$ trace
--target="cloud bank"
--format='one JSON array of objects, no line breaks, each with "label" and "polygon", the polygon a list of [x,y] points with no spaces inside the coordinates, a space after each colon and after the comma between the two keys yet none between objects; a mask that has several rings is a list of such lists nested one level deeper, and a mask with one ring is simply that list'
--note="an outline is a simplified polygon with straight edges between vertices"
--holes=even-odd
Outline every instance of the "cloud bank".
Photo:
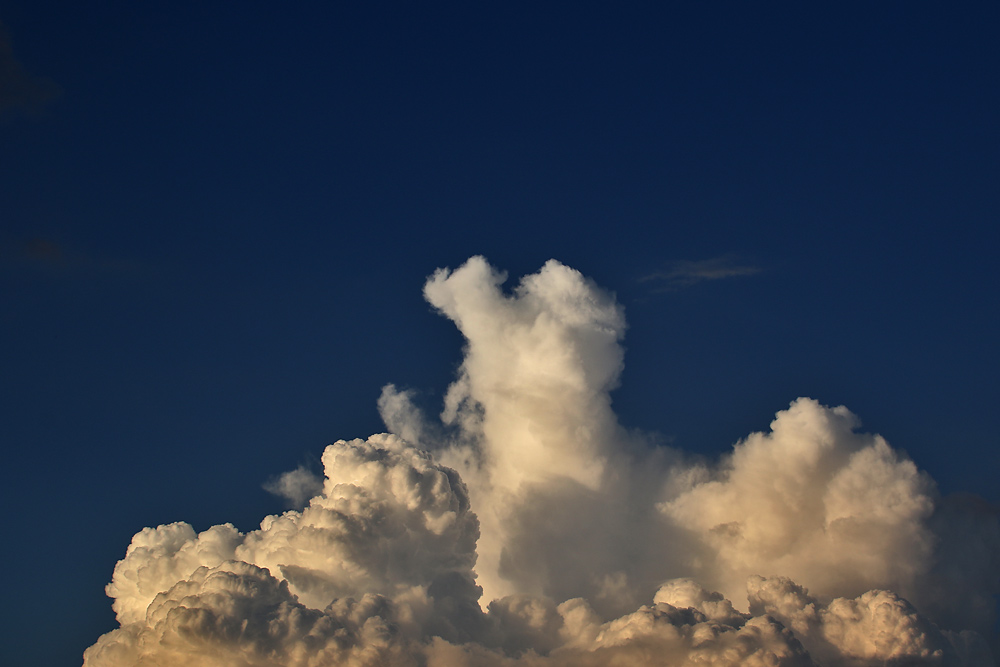
[{"label": "cloud bank", "polygon": [[929,477],[878,435],[864,434],[851,411],[800,397],[776,415],[768,433],[752,433],[721,460],[710,464],[679,451],[654,445],[619,426],[609,399],[623,369],[624,312],[613,296],[555,260],[506,293],[504,275],[476,256],[455,271],[439,270],[425,284],[426,300],[460,329],[466,340],[464,361],[437,417],[422,414],[406,391],[387,384],[378,404],[389,433],[331,444],[323,453],[324,479],[293,470],[270,485],[301,508],[265,518],[258,529],[244,534],[228,523],[198,533],[185,522],[144,529],[134,537],[107,588],[120,625],[85,651],[84,665],[326,666],[331,665],[497,666],[680,665],[994,665],[1000,543],[996,509],[972,498],[941,499]]}]

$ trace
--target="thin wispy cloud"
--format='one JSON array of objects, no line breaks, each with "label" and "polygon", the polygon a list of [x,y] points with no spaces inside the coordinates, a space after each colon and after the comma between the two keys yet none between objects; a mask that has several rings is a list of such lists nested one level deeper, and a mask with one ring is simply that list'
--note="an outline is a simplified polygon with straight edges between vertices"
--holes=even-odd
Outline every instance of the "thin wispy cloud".
[{"label": "thin wispy cloud", "polygon": [[14,56],[11,40],[4,26],[0,23],[0,116],[5,112],[18,110],[28,112],[38,112],[43,105],[59,95],[60,91],[59,87],[49,79],[30,74]]},{"label": "thin wispy cloud", "polygon": [[674,291],[706,282],[724,280],[755,275],[763,271],[760,267],[741,260],[735,255],[728,254],[701,260],[674,260],[668,263],[665,268],[640,278],[640,282],[649,283],[655,292]]},{"label": "thin wispy cloud", "polygon": [[81,275],[132,272],[142,268],[141,263],[133,260],[115,258],[96,254],[51,236],[32,236],[27,238],[0,240],[0,269],[11,271],[33,273],[41,275],[76,277]]}]

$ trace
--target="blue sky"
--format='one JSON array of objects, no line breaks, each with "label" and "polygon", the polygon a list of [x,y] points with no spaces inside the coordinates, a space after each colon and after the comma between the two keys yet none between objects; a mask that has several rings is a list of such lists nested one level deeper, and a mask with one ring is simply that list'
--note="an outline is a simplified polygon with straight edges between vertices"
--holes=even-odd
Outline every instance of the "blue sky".
[{"label": "blue sky", "polygon": [[1000,206],[1000,62],[996,42],[1000,11],[995,4],[867,3],[690,3],[442,4],[364,3],[364,8],[233,3],[69,3],[7,2],[0,10],[6,40],[0,58],[0,375],[8,596],[24,606],[4,605],[4,663],[70,664],[115,621],[103,589],[134,531],[183,518],[199,529],[228,520],[245,530],[284,506],[261,486],[280,472],[315,462],[326,443],[381,431],[375,400],[386,382],[413,389],[434,410],[461,357],[462,336],[420,297],[426,275],[480,253],[515,279],[554,257],[616,293],[627,317],[625,369],[614,405],[624,425],[661,433],[669,443],[714,457],[800,396],[847,407],[936,478],[943,492],[975,492],[995,504],[1000,398],[995,264]]}]

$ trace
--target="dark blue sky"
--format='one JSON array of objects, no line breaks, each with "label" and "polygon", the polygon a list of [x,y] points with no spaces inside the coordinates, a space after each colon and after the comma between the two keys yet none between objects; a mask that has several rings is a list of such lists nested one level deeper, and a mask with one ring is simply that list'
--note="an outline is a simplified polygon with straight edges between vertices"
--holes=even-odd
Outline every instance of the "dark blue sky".
[{"label": "dark blue sky", "polygon": [[427,406],[437,406],[460,358],[461,336],[419,296],[426,275],[480,253],[516,278],[555,257],[616,292],[628,319],[626,368],[615,404],[624,425],[660,432],[685,449],[718,455],[800,395],[847,406],[935,477],[944,492],[972,491],[996,503],[1000,414],[996,259],[1000,205],[1000,7],[995,3],[675,3],[369,3],[280,7],[275,3],[72,3],[36,1],[0,6],[5,41],[0,56],[0,442],[4,443],[5,573],[3,664],[72,664],[114,620],[102,589],[134,532],[148,525],[186,519],[199,529],[229,520],[245,531],[283,505],[260,488],[267,478],[315,459],[329,441],[380,431],[375,401],[385,382],[419,389]]}]

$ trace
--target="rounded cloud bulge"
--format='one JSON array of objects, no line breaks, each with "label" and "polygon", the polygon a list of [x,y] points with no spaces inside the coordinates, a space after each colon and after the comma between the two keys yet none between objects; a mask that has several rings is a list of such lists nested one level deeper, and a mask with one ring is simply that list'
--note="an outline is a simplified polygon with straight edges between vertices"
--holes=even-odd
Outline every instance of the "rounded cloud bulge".
[{"label": "rounded cloud bulge", "polygon": [[226,523],[198,533],[183,521],[137,532],[107,587],[120,627],[100,637],[83,655],[87,667],[201,665],[242,667],[411,666],[774,666],[995,665],[1000,532],[995,509],[975,499],[942,498],[930,477],[878,435],[863,433],[851,411],[800,397],[778,412],[768,432],[750,434],[713,463],[646,440],[619,425],[610,401],[623,369],[624,310],[613,295],[555,259],[506,290],[506,276],[476,256],[455,270],[438,269],[426,282],[423,296],[465,336],[464,357],[438,416],[422,413],[405,390],[387,384],[377,404],[389,433],[330,444],[322,454],[323,480],[292,474],[275,485],[302,508],[263,518],[259,528],[245,533]]}]

